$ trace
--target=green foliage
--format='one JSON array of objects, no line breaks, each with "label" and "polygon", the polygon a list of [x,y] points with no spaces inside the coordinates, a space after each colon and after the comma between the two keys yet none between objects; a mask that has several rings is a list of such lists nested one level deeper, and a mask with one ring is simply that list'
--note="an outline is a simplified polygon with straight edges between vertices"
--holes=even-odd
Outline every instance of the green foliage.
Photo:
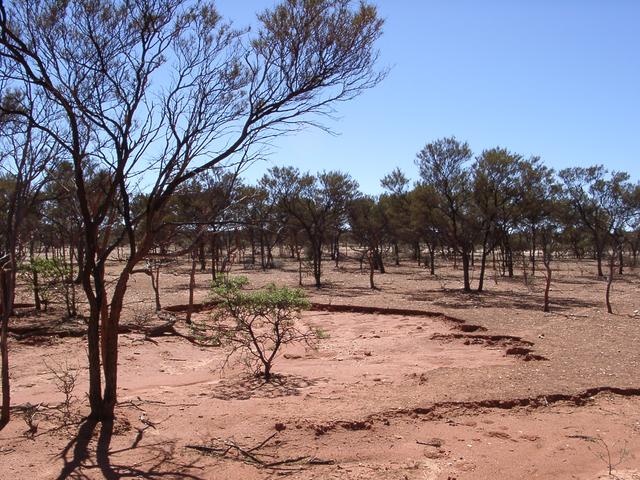
[{"label": "green foliage", "polygon": [[318,339],[326,339],[330,338],[330,334],[325,330],[319,327],[318,326],[315,330],[315,334]]},{"label": "green foliage", "polygon": [[220,343],[231,347],[228,359],[236,352],[247,366],[268,380],[271,376],[271,367],[282,345],[299,342],[312,346],[312,342],[319,337],[311,330],[299,328],[296,323],[301,311],[310,308],[310,303],[302,290],[276,286],[272,283],[262,290],[250,291],[242,289],[249,283],[246,277],[231,277],[217,276],[212,286],[212,297],[219,305],[210,323],[196,326],[201,336],[211,342]]},{"label": "green foliage", "polygon": [[267,317],[274,316],[288,318],[293,314],[310,308],[310,303],[302,289],[293,289],[286,287],[278,287],[274,284],[269,284],[265,289],[256,291],[247,291],[242,289],[248,284],[248,279],[243,276],[225,278],[218,275],[212,286],[213,299],[220,302],[220,308],[223,314],[260,316]]},{"label": "green foliage", "polygon": [[41,301],[46,305],[52,302],[61,300],[65,294],[65,283],[71,281],[70,277],[71,273],[69,265],[59,259],[53,258],[35,258],[20,265],[19,270],[20,275],[30,284],[31,288],[35,290],[37,288]]}]

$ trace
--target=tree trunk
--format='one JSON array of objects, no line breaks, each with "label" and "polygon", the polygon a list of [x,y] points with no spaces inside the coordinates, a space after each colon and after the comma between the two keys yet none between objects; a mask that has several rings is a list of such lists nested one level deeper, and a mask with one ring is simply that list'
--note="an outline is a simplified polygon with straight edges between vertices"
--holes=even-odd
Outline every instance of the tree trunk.
[{"label": "tree trunk", "polygon": [[0,332],[1,381],[2,389],[2,406],[0,410],[0,430],[6,426],[10,419],[10,387],[9,364],[8,337],[8,327],[9,319],[13,306],[12,283],[11,279],[12,275],[12,271],[2,267],[0,271],[0,292],[2,295],[2,306]]},{"label": "tree trunk", "polygon": [[597,273],[598,277],[602,278],[604,276],[602,268],[602,263],[603,249],[599,241],[596,238],[596,249],[595,253],[597,264]]},{"label": "tree trunk", "polygon": [[609,273],[607,281],[606,293],[605,298],[607,310],[608,313],[611,314],[613,313],[612,308],[610,301],[610,293],[614,275],[615,269],[615,261],[616,253],[614,250],[611,254],[609,262]]},{"label": "tree trunk", "polygon": [[103,326],[102,330],[103,340],[102,351],[103,357],[104,391],[101,421],[109,421],[114,418],[115,408],[117,401],[118,357],[118,334],[119,322],[124,302],[124,296],[126,292],[129,274],[128,265],[121,274],[116,285],[112,296],[108,315],[103,320]]},{"label": "tree trunk", "polygon": [[532,276],[535,276],[536,268],[536,246],[537,248],[536,241],[536,229],[532,227],[532,248],[530,257],[531,263]]},{"label": "tree trunk", "polygon": [[394,251],[395,265],[398,266],[400,265],[399,248],[398,242],[396,241],[394,241]]},{"label": "tree trunk", "polygon": [[619,269],[618,271],[619,275],[623,275],[624,258],[623,253],[623,249],[621,246],[618,250],[618,255]]},{"label": "tree trunk", "polygon": [[194,300],[195,280],[195,275],[197,263],[197,256],[195,250],[194,250],[191,255],[192,260],[191,265],[189,285],[189,298],[188,305],[185,322],[190,325],[192,322],[191,320]]},{"label": "tree trunk", "polygon": [[211,236],[210,241],[211,267],[212,281],[215,281],[218,269],[218,261],[217,246],[215,234]]},{"label": "tree trunk", "polygon": [[[32,269],[32,283],[34,298],[34,303],[36,311],[41,311],[42,308],[39,291],[39,281],[38,272],[34,269]],[[32,267],[34,262],[35,258],[34,248],[35,250],[34,240],[31,240],[29,246],[29,256]]]},{"label": "tree trunk", "polygon": [[483,249],[483,250],[481,258],[481,265],[479,277],[479,281],[477,289],[478,292],[482,292],[483,290],[484,279],[486,267],[486,260],[488,253]]},{"label": "tree trunk", "polygon": [[506,260],[506,264],[509,278],[513,278],[514,276],[514,269],[513,252],[511,248],[509,243],[507,243],[505,251]]},{"label": "tree trunk", "polygon": [[159,265],[153,265],[150,269],[150,273],[152,288],[154,292],[155,302],[155,308],[157,312],[161,310],[161,304],[159,292],[159,279],[160,269]]},{"label": "tree trunk", "polygon": [[370,288],[373,290],[377,289],[376,288],[374,282],[375,265],[374,258],[374,249],[370,249],[367,254],[368,258],[369,267],[369,274]]},{"label": "tree trunk", "polygon": [[249,229],[250,238],[251,250],[251,264],[255,266],[256,260],[256,248],[255,235],[253,229]]},{"label": "tree trunk", "polygon": [[463,277],[464,287],[464,292],[471,292],[470,277],[469,273],[470,261],[469,254],[466,250],[462,250],[461,254],[462,258]]},{"label": "tree trunk", "polygon": [[544,303],[543,312],[549,312],[549,295],[552,277],[552,270],[550,265],[551,261],[550,254],[543,252],[543,262],[545,267],[546,273],[546,280],[544,298]]},{"label": "tree trunk", "polygon": [[487,244],[489,237],[488,231],[485,231],[484,237],[482,245],[481,262],[481,266],[479,276],[479,281],[477,289],[477,292],[481,292],[483,291],[485,271],[486,269],[486,258],[488,254],[487,249]]},{"label": "tree trunk", "polygon": [[[78,270],[77,275],[75,281],[76,284],[81,284],[83,280],[85,259],[85,250],[83,241],[78,241],[76,248],[77,252],[76,254]],[[45,248],[45,255],[48,249],[49,248]]]},{"label": "tree trunk", "polygon": [[430,271],[430,275],[435,275],[435,249],[430,246],[428,247],[429,251]]},{"label": "tree trunk", "polygon": [[204,239],[199,242],[198,250],[198,254],[200,265],[200,271],[204,272],[205,270],[206,272],[206,263],[205,248]]},{"label": "tree trunk", "polygon": [[[95,420],[101,420],[103,417],[103,409],[102,386],[100,352],[100,319],[103,309],[103,304],[106,305],[106,301],[104,287],[104,272],[99,266],[95,266],[92,276],[87,269],[83,270],[83,287],[87,296],[90,306],[87,335],[88,356],[89,364],[89,400],[91,412],[90,417]],[[91,284],[92,277],[96,288],[95,295],[92,289]]]},{"label": "tree trunk", "polygon": [[312,245],[313,253],[313,271],[315,282],[316,289],[321,287],[321,277],[322,245],[320,244],[317,245]]},{"label": "tree trunk", "polygon": [[380,251],[379,248],[375,248],[373,253],[374,259],[375,264],[381,274],[387,273],[386,272],[385,267],[384,265],[382,256]]},{"label": "tree trunk", "polygon": [[272,250],[273,246],[272,247],[271,243],[267,243],[267,268],[272,269],[275,267]]}]

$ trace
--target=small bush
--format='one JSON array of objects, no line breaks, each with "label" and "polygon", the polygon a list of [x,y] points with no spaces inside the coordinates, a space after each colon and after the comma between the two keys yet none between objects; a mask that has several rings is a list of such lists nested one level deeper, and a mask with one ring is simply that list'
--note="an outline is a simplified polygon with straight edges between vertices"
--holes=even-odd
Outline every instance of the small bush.
[{"label": "small bush", "polygon": [[310,304],[303,290],[271,285],[262,290],[254,291],[243,290],[249,281],[245,277],[219,278],[212,284],[212,294],[219,307],[213,316],[211,325],[201,331],[207,331],[210,339],[232,347],[228,359],[234,354],[239,354],[244,363],[268,381],[271,377],[273,364],[282,346],[294,343],[304,343],[313,347],[318,337],[315,331],[305,328],[301,328],[296,324],[302,311],[310,308]]}]

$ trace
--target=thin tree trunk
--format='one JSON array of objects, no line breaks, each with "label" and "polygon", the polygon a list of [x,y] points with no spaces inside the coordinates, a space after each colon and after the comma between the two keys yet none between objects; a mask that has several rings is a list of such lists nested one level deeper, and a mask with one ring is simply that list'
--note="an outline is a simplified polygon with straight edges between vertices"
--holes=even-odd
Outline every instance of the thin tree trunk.
[{"label": "thin tree trunk", "polygon": [[611,287],[613,282],[613,278],[615,270],[615,261],[616,253],[615,251],[611,253],[609,264],[609,275],[608,275],[606,291],[605,299],[608,313],[611,314],[613,313],[612,307],[610,301],[610,295]]},{"label": "thin tree trunk", "polygon": [[536,241],[536,229],[532,227],[532,248],[530,256],[531,264],[532,276],[535,276],[536,268],[536,246],[537,248]]},{"label": "thin tree trunk", "polygon": [[550,254],[543,252],[543,262],[545,267],[546,273],[546,280],[544,298],[544,303],[543,312],[549,312],[549,295],[552,277],[552,270],[550,265],[551,263]]},{"label": "thin tree trunk", "polygon": [[[42,308],[39,291],[39,278],[37,270],[33,267],[32,269],[32,283],[34,298],[34,303],[36,311],[41,311]],[[32,239],[29,245],[29,255],[32,268],[34,264],[35,258],[34,248],[35,250],[34,240]]]},{"label": "thin tree trunk", "polygon": [[600,278],[604,277],[602,266],[602,262],[603,250],[602,246],[600,244],[599,240],[596,239],[596,250],[595,252],[597,264],[597,274]]},{"label": "thin tree trunk", "polygon": [[161,311],[161,304],[159,290],[159,279],[160,269],[159,265],[154,265],[150,267],[150,273],[152,288],[154,290],[155,304],[156,312]]},{"label": "thin tree trunk", "polygon": [[481,258],[481,265],[479,277],[479,281],[477,289],[478,292],[482,292],[483,290],[484,279],[486,267],[486,263],[487,251],[486,253],[483,247],[483,250]]},{"label": "thin tree trunk", "polygon": [[374,259],[374,249],[369,249],[368,254],[367,252],[369,267],[369,274],[370,288],[373,290],[377,289],[376,288],[374,281],[375,264]]},{"label": "thin tree trunk", "polygon": [[469,271],[470,264],[469,253],[464,249],[461,253],[462,259],[463,276],[464,290],[466,292],[471,292],[471,289]]},{"label": "thin tree trunk", "polygon": [[618,250],[618,257],[619,269],[618,271],[619,275],[623,275],[624,257],[623,253],[623,249],[621,246]]},{"label": "thin tree trunk", "polygon": [[199,241],[198,250],[198,254],[200,265],[200,271],[204,272],[205,270],[206,272],[206,262],[205,247],[204,240]]},{"label": "thin tree trunk", "polygon": [[215,281],[217,273],[218,258],[217,257],[217,246],[215,238],[215,235],[212,235],[210,240],[211,260],[211,267],[212,281]]},{"label": "thin tree trunk", "polygon": [[187,311],[186,316],[186,323],[191,325],[192,321],[191,320],[194,300],[195,280],[195,276],[197,264],[197,258],[196,253],[197,252],[193,251],[191,257],[192,260],[191,265],[189,287],[189,298]]},{"label": "thin tree trunk", "polygon": [[487,244],[489,236],[488,230],[485,233],[482,245],[481,262],[481,266],[479,276],[479,280],[477,290],[478,293],[483,291],[485,271],[486,269],[486,258],[488,254],[487,249]]},{"label": "thin tree trunk", "polygon": [[435,275],[435,249],[430,246],[428,247],[429,251],[430,271],[430,275]]},{"label": "thin tree trunk", "polygon": [[265,252],[264,233],[262,230],[260,233],[260,250],[261,262],[261,266],[263,270],[266,270],[267,265],[266,261]]},{"label": "thin tree trunk", "polygon": [[322,248],[321,244],[312,246],[313,250],[313,259],[314,275],[316,289],[321,287],[321,264]]}]

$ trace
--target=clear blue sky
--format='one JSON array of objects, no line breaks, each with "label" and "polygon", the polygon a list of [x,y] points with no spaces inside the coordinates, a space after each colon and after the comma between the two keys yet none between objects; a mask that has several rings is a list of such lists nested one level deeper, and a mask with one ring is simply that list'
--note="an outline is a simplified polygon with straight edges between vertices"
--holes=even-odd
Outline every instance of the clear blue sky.
[{"label": "clear blue sky", "polygon": [[[372,0],[385,20],[384,35],[380,42],[381,66],[391,66],[391,73],[381,85],[337,109],[341,119],[328,125],[341,135],[335,137],[314,129],[278,140],[270,158],[251,167],[245,176],[252,181],[272,165],[293,165],[303,170],[339,169],[350,173],[367,193],[380,193],[379,178],[397,166],[416,180],[415,154],[427,143],[439,137],[453,135],[468,142],[476,154],[497,144],[527,156],[540,155],[546,164],[557,169],[601,163],[610,169],[628,171],[636,181],[640,176],[640,0],[438,0]],[[253,22],[254,13],[274,4],[274,0],[217,0],[218,9],[238,26]]]}]

